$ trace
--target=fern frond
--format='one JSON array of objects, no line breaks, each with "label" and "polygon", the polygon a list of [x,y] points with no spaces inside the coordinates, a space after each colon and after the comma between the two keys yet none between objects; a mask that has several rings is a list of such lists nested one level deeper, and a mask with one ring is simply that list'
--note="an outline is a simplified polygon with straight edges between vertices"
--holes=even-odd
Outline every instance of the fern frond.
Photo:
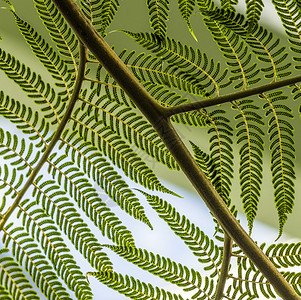
[{"label": "fern frond", "polygon": [[254,104],[252,100],[241,100],[232,104],[234,105],[232,106],[240,112],[234,117],[238,122],[236,126],[237,131],[236,135],[237,139],[237,144],[241,145],[239,152],[240,156],[240,170],[239,168],[241,191],[241,197],[243,205],[247,218],[250,232],[251,232],[256,215],[259,201],[262,181],[263,163],[263,146],[264,142],[263,139],[264,133],[261,128],[264,124],[260,115],[256,113],[260,108]]},{"label": "fern frond", "polygon": [[147,5],[149,13],[151,27],[154,29],[156,37],[160,39],[165,37],[167,28],[166,23],[168,19],[169,13],[169,1],[167,0],[147,0]]},{"label": "fern frond", "polygon": [[222,257],[221,252],[218,246],[210,239],[206,236],[204,232],[200,230],[197,226],[184,216],[178,213],[175,208],[166,201],[162,199],[157,196],[153,196],[141,191],[146,197],[148,202],[154,210],[158,213],[159,217],[163,219],[168,225],[175,234],[180,237],[198,259],[200,263],[204,264],[204,270],[212,272],[211,277],[213,277],[217,274],[219,274],[219,267],[222,261]]},{"label": "fern frond", "polygon": [[9,120],[19,129],[25,134],[29,134],[29,139],[32,140],[39,141],[34,145],[39,148],[43,147],[41,151],[43,151],[48,142],[50,129],[50,124],[43,118],[40,119],[38,112],[33,112],[30,106],[27,107],[14,99],[4,95],[4,93],[0,90],[0,115]]},{"label": "fern frond", "polygon": [[280,39],[274,39],[272,33],[258,24],[254,24],[251,31],[248,31],[248,22],[246,22],[244,16],[240,14],[235,14],[235,12],[229,10],[225,11],[220,9],[216,9],[213,11],[203,11],[202,13],[208,18],[229,29],[229,33],[233,32],[248,44],[259,61],[268,64],[268,66],[260,68],[261,72],[265,73],[265,78],[272,78],[275,82],[277,78],[281,78],[291,74],[291,70],[288,70],[291,65],[292,64],[286,60],[288,55],[285,51],[286,48],[280,44]]},{"label": "fern frond", "polygon": [[248,27],[248,32],[250,32],[255,24],[258,24],[264,5],[264,2],[261,0],[246,0],[246,6],[247,10],[246,11]]},{"label": "fern frond", "polygon": [[36,242],[39,242],[45,254],[51,262],[56,272],[64,281],[70,290],[74,291],[77,298],[79,299],[88,298],[92,298],[92,292],[87,282],[84,274],[80,270],[63,239],[60,234],[57,227],[54,225],[54,221],[45,214],[43,210],[36,205],[32,200],[27,199],[20,203],[20,210],[17,217],[22,216],[22,224],[26,230]]},{"label": "fern frond", "polygon": [[203,110],[198,111],[207,119],[209,124],[211,125],[208,131],[208,134],[212,135],[209,141],[210,143],[210,156],[211,164],[215,165],[216,174],[212,183],[218,193],[222,196],[225,201],[229,204],[229,197],[232,183],[231,180],[233,176],[234,171],[232,167],[233,163],[233,150],[231,145],[232,141],[231,136],[233,136],[233,130],[229,123],[229,119],[225,115],[226,111],[218,109],[211,112],[207,112]]},{"label": "fern frond", "polygon": [[96,121],[94,115],[90,116],[87,112],[82,112],[82,114],[78,115],[81,111],[81,109],[77,109],[72,117],[73,125],[73,130],[78,130],[80,136],[86,141],[91,142],[93,146],[96,146],[103,155],[109,157],[113,164],[119,168],[132,180],[152,190],[156,190],[172,194],[174,193],[161,184],[160,181],[154,173],[130,146],[117,134],[107,125],[107,126],[100,120]]},{"label": "fern frond", "polygon": [[70,89],[72,88],[74,82],[71,77],[71,75],[68,71],[67,65],[54,50],[45,40],[42,36],[37,33],[31,25],[21,19],[17,14],[14,14],[15,20],[18,27],[23,36],[27,42],[30,46],[32,50],[35,55],[48,71],[51,75],[57,82],[54,84],[57,86],[63,88],[63,91],[58,94],[62,96],[66,96],[66,98],[63,98],[62,101],[70,99],[71,95]]},{"label": "fern frond", "polygon": [[75,35],[70,28],[56,7],[51,0],[33,0],[37,11],[52,39],[58,49],[60,54],[65,57],[64,61],[71,66],[69,72],[73,74],[77,72],[78,48],[78,41]]},{"label": "fern frond", "polygon": [[259,96],[264,99],[266,102],[263,107],[266,111],[265,115],[270,118],[268,123],[269,125],[268,133],[269,133],[271,157],[271,166],[272,180],[274,188],[274,194],[276,207],[278,212],[279,224],[279,237],[282,233],[283,227],[287,219],[287,215],[293,212],[292,211],[294,202],[294,184],[295,174],[293,161],[295,158],[295,152],[293,136],[293,131],[294,129],[290,121],[293,118],[292,111],[287,105],[283,104],[289,98],[284,95],[282,91],[278,91],[265,95]]},{"label": "fern frond", "polygon": [[300,48],[301,50],[301,33],[300,10],[300,1],[290,0],[272,0],[276,10],[282,22],[282,24],[289,39],[289,41],[293,46],[289,48],[296,54],[293,58],[296,63],[294,65],[294,69],[301,70]]},{"label": "fern frond", "polygon": [[138,78],[140,82],[144,83],[149,82],[155,83],[169,87],[174,87],[182,91],[188,92],[199,96],[205,96],[204,90],[200,87],[189,80],[182,76],[177,76],[177,72],[178,70],[171,65],[164,66],[162,59],[158,57],[141,53],[135,56],[135,50],[128,53],[124,49],[118,56],[123,60],[127,67],[131,69],[134,75]]},{"label": "fern frond", "polygon": [[190,22],[190,18],[192,14],[195,7],[195,0],[178,0],[178,4],[179,10],[183,19],[184,19],[190,32],[195,40],[197,41],[197,39],[194,33]]},{"label": "fern frond", "polygon": [[193,48],[186,45],[182,45],[181,43],[167,37],[158,41],[157,37],[153,34],[145,33],[134,33],[127,31],[122,31],[134,39],[139,44],[159,57],[170,66],[170,72],[174,73],[177,77],[187,80],[201,89],[206,90],[206,95],[210,97],[215,91],[218,96],[220,88],[222,88],[226,85],[220,83],[224,80],[227,70],[221,71],[221,67],[219,62],[215,64],[212,58],[210,62],[206,54],[201,52],[199,49],[194,50]]},{"label": "fern frond", "polygon": [[45,213],[53,219],[59,227],[68,237],[75,247],[85,258],[92,266],[98,270],[105,269],[112,269],[112,264],[107,256],[104,252],[101,252],[102,247],[86,223],[82,219],[75,206],[66,196],[66,192],[61,190],[60,186],[56,185],[55,181],[50,180],[41,182],[41,175],[34,184],[33,196],[39,205],[44,209]]},{"label": "fern frond", "polygon": [[[105,126],[109,126],[118,136],[123,136],[130,144],[134,144],[138,148],[145,152],[150,156],[163,164],[167,165],[171,169],[179,169],[174,159],[152,126],[146,121],[144,117],[122,103],[119,104],[110,100],[106,95],[97,98],[95,103],[90,102],[89,100],[79,99],[83,102],[81,108],[82,111],[89,111],[90,116],[93,112],[95,121],[98,122],[100,118]],[[96,91],[94,90],[89,97],[90,100],[95,95]]]},{"label": "fern frond", "polygon": [[23,64],[12,56],[4,51],[0,49],[0,69],[5,73],[7,77],[15,82],[24,92],[28,94],[28,97],[32,98],[36,104],[43,105],[42,111],[47,113],[43,117],[51,119],[52,124],[60,123],[60,116],[63,112],[65,107],[65,103],[62,103],[61,98],[57,96],[55,91],[49,83],[45,84],[41,76],[31,71],[31,69]]},{"label": "fern frond", "polygon": [[102,36],[106,36],[105,31],[111,23],[113,20],[117,12],[119,7],[119,3],[118,0],[100,0],[102,1],[94,0],[81,0],[80,3],[82,7],[82,10],[85,15],[92,23],[94,27]]},{"label": "fern frond", "polygon": [[38,300],[40,299],[37,295],[36,291],[33,290],[31,285],[25,275],[23,271],[18,264],[14,261],[12,257],[9,256],[9,249],[1,247],[0,252],[0,294],[1,300],[10,300],[14,299],[31,300]]},{"label": "fern frond", "polygon": [[215,5],[214,1],[210,0],[196,0],[197,5],[201,13],[204,11],[211,11],[213,10],[218,7]]},{"label": "fern frond", "polygon": [[234,5],[237,5],[238,4],[238,0],[220,0],[220,5],[222,9],[226,10],[230,10],[235,11]]},{"label": "fern frond", "polygon": [[11,11],[15,12],[15,9],[10,0],[1,0],[3,1],[10,7]]},{"label": "fern frond", "polygon": [[[154,254],[143,249],[106,245],[110,249],[120,256],[124,258],[130,262],[151,273],[162,278],[167,281],[180,287],[185,291],[194,292],[191,299],[207,299],[213,293],[214,289],[207,290],[202,288],[202,282],[203,280],[201,274],[193,269],[189,269],[189,268],[173,261],[168,258],[163,257],[158,254]],[[211,280],[205,277],[205,285],[207,288],[212,287],[212,278]],[[207,284],[210,282],[210,285]]]},{"label": "fern frond", "polygon": [[121,222],[109,208],[105,204],[99,196],[97,192],[85,176],[74,164],[68,160],[66,161],[66,156],[61,156],[57,158],[53,154],[48,161],[49,166],[48,170],[57,181],[72,198],[77,202],[79,206],[97,227],[101,230],[102,234],[113,240],[113,242],[120,244],[134,244],[134,240],[129,230],[125,226],[121,225]]},{"label": "fern frond", "polygon": [[70,297],[56,275],[53,271],[46,258],[41,252],[36,243],[29,236],[22,227],[17,227],[11,230],[10,227],[14,224],[8,224],[4,230],[3,228],[4,233],[3,240],[6,248],[11,244],[12,250],[12,254],[16,259],[25,269],[30,275],[38,288],[42,291],[45,296],[49,299],[55,298],[60,299],[70,299]]},{"label": "fern frond", "polygon": [[87,275],[91,275],[98,279],[101,282],[106,285],[110,288],[117,291],[122,294],[132,299],[139,300],[155,299],[162,300],[184,300],[184,298],[180,295],[173,294],[157,287],[153,287],[151,284],[147,284],[127,275],[124,276],[115,272],[95,272],[93,273],[91,272]]}]

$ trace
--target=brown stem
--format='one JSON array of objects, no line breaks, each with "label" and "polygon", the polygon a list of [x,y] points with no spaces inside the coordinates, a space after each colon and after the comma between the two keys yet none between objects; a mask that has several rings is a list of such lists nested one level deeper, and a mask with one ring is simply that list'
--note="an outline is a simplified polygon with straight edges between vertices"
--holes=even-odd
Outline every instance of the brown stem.
[{"label": "brown stem", "polygon": [[8,209],[1,219],[0,224],[0,231],[3,229],[7,221],[11,215],[18,206],[24,195],[33,182],[35,178],[48,158],[56,144],[60,139],[60,137],[66,125],[69,120],[76,102],[78,99],[85,73],[86,66],[87,48],[82,44],[80,44],[80,57],[79,68],[76,80],[71,98],[65,113],[50,143],[46,149],[37,165],[33,170],[27,181],[24,186],[19,193],[11,207]]},{"label": "brown stem", "polygon": [[74,0],[52,0],[76,34],[102,65],[119,84],[152,125],[178,163],[181,168],[218,221],[228,234],[254,263],[265,277],[268,279],[278,294],[283,298],[287,300],[301,300],[298,295],[273,264],[245,231],[231,213],[224,202],[200,168],[176,132],[169,119],[166,109],[160,106],[148,93],[111,48],[97,32],[93,27],[91,23],[84,15]]},{"label": "brown stem", "polygon": [[227,278],[228,278],[228,274],[230,263],[232,252],[232,240],[227,233],[225,233],[224,238],[223,257],[222,266],[220,271],[220,275],[216,289],[215,300],[219,300],[223,299],[224,290]]}]

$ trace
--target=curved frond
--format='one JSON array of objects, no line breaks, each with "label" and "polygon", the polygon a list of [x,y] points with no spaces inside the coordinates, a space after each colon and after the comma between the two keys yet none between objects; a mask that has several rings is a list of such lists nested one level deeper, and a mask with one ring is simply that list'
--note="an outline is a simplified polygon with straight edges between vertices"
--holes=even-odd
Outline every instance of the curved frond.
[{"label": "curved frond", "polygon": [[5,247],[11,246],[13,255],[16,259],[25,269],[30,275],[37,286],[44,294],[48,299],[56,298],[57,299],[66,299],[70,300],[70,297],[55,273],[54,273],[45,256],[41,252],[37,245],[31,237],[26,233],[22,227],[18,227],[11,229],[12,224],[10,224],[3,229],[4,233],[3,242],[5,243]]},{"label": "curved frond", "polygon": [[225,83],[222,83],[228,70],[221,71],[220,63],[215,63],[212,58],[209,60],[206,54],[201,52],[199,49],[194,50],[193,48],[186,45],[182,45],[181,43],[167,37],[158,41],[157,37],[153,34],[145,33],[134,33],[127,31],[122,31],[134,39],[136,42],[152,52],[163,61],[167,63],[170,67],[170,72],[174,73],[177,77],[182,78],[190,82],[194,85],[203,90],[206,96],[211,96],[215,91],[218,96],[219,90],[225,86]]},{"label": "curved frond", "polygon": [[29,139],[32,140],[37,141],[36,147],[43,147],[41,151],[44,149],[47,144],[49,138],[50,128],[50,123],[46,122],[44,118],[40,118],[38,112],[33,112],[31,108],[24,105],[10,97],[3,95],[5,94],[0,90],[0,115],[9,120],[19,129],[25,134],[29,134]]},{"label": "curved frond", "polygon": [[82,10],[85,15],[92,23],[94,27],[102,36],[106,35],[105,31],[113,20],[119,8],[119,4],[118,0],[81,0],[80,3],[82,7]]},{"label": "curved frond", "polygon": [[82,112],[80,108],[75,111],[75,112],[72,118],[73,124],[72,130],[78,130],[79,134],[85,141],[89,141],[92,145],[97,147],[102,154],[110,159],[114,165],[121,169],[130,179],[152,190],[156,190],[171,194],[175,194],[160,183],[160,181],[154,173],[134,150],[117,133],[112,130],[110,126],[105,124],[102,120],[96,120],[95,115],[90,115],[86,112]]},{"label": "curved frond", "polygon": [[153,287],[151,284],[147,284],[127,275],[124,276],[115,272],[92,272],[87,275],[91,275],[98,279],[102,283],[124,295],[132,299],[139,300],[155,299],[162,300],[184,300],[184,298],[180,295],[173,294],[157,287]]},{"label": "curved frond", "polygon": [[261,116],[257,112],[260,108],[254,104],[252,100],[241,100],[232,104],[234,108],[240,112],[234,117],[237,120],[236,129],[237,144],[240,144],[240,148],[239,152],[240,158],[240,170],[239,168],[241,191],[241,198],[248,222],[249,230],[252,230],[254,220],[256,216],[260,195],[262,181],[263,163],[263,146],[264,142],[263,138],[264,134],[262,127],[264,123]]},{"label": "curved frond", "polygon": [[80,270],[63,238],[55,225],[53,220],[45,214],[43,210],[36,205],[33,201],[26,199],[20,205],[20,209],[18,216],[22,216],[22,223],[27,232],[32,236],[33,240],[39,242],[44,253],[51,262],[54,269],[57,273],[64,281],[70,290],[74,291],[77,299],[87,299],[92,298],[92,292],[84,274]]},{"label": "curved frond", "polygon": [[197,39],[194,33],[190,22],[190,18],[192,14],[195,7],[195,0],[178,0],[178,4],[179,10],[183,19],[184,19],[190,32],[195,40],[197,40]]},{"label": "curved frond", "polygon": [[184,216],[178,213],[175,208],[166,201],[162,199],[157,196],[153,196],[141,191],[146,197],[148,202],[154,210],[158,213],[159,217],[163,219],[168,225],[175,234],[180,237],[198,259],[200,263],[204,265],[204,270],[212,272],[211,277],[213,277],[217,274],[219,274],[219,267],[222,261],[222,257],[221,252],[218,246],[210,239],[206,236],[204,232],[200,230],[197,226]]},{"label": "curved frond", "polygon": [[[208,299],[210,295],[214,292],[212,279],[205,277],[205,287],[210,288],[209,290],[204,289],[202,286],[203,279],[200,273],[181,264],[172,261],[168,258],[163,257],[158,254],[154,254],[143,249],[105,245],[120,256],[124,258],[130,262],[151,273],[162,278],[167,281],[180,287],[185,291],[194,292],[191,299]],[[210,285],[207,284],[210,280]]]},{"label": "curved frond", "polygon": [[248,26],[248,31],[251,31],[254,25],[257,24],[259,20],[264,6],[264,2],[261,0],[246,0],[246,5],[247,9],[246,11]]},{"label": "curved frond", "polygon": [[26,278],[24,273],[20,266],[19,266],[9,254],[9,250],[6,248],[1,248],[0,251],[0,294],[1,300],[11,300],[15,299],[28,300],[38,300],[40,299],[37,295],[36,291],[33,290],[31,285],[28,279]]},{"label": "curved frond", "polygon": [[34,0],[34,2],[36,9],[42,20],[52,39],[58,49],[60,54],[65,57],[64,61],[70,65],[69,73],[73,73],[77,71],[78,49],[78,41],[75,35],[51,0]]},{"label": "curved frond", "polygon": [[294,202],[294,184],[295,174],[293,161],[295,158],[295,152],[293,136],[293,131],[294,129],[290,121],[293,118],[292,111],[288,106],[282,103],[287,101],[288,97],[284,95],[282,91],[278,91],[261,96],[266,102],[263,107],[266,111],[265,115],[270,118],[268,122],[269,127],[268,131],[270,142],[269,148],[271,152],[271,165],[272,181],[274,188],[274,199],[278,213],[279,223],[279,237],[282,233],[283,227],[287,219],[287,215],[293,212],[292,211]]},{"label": "curved frond", "polygon": [[30,46],[32,50],[35,55],[44,66],[54,79],[57,80],[56,86],[60,87],[64,90],[58,94],[67,98],[63,98],[62,101],[70,99],[71,95],[70,89],[72,88],[74,81],[72,80],[70,72],[69,73],[67,65],[54,50],[45,40],[42,36],[37,33],[28,23],[24,21],[16,14],[14,14],[17,26],[25,39]]},{"label": "curved frond", "polygon": [[65,107],[65,102],[62,103],[60,96],[57,96],[55,91],[50,84],[44,82],[41,76],[36,74],[35,72],[32,72],[30,68],[21,63],[11,55],[0,49],[0,69],[5,73],[7,77],[15,82],[24,92],[28,94],[28,97],[32,98],[36,104],[43,105],[42,111],[48,113],[43,116],[52,120],[52,125],[60,122],[60,116],[63,112]]},{"label": "curved frond", "polygon": [[221,8],[226,10],[229,9],[227,10],[231,10],[235,11],[235,7],[234,6],[238,4],[238,0],[220,0],[220,2]]},{"label": "curved frond", "polygon": [[156,37],[160,39],[165,37],[167,28],[166,23],[168,19],[169,13],[169,0],[148,0],[146,1],[149,13],[151,27],[154,29]]},{"label": "curved frond", "polygon": [[101,231],[101,233],[119,244],[133,244],[134,240],[130,232],[121,222],[102,200],[97,192],[83,173],[75,166],[73,162],[68,160],[64,155],[57,158],[53,154],[48,161],[49,166],[48,170],[57,181],[70,196],[77,202],[79,206],[91,220]]}]

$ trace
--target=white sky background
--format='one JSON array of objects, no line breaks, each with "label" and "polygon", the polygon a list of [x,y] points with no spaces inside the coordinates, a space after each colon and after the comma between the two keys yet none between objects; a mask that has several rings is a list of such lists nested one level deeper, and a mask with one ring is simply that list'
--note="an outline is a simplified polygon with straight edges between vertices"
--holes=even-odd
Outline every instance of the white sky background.
[{"label": "white sky background", "polygon": [[[153,232],[144,224],[131,218],[124,213],[116,206],[110,208],[125,221],[125,223],[133,233],[136,241],[136,246],[143,248],[166,257],[169,257],[174,260],[190,267],[198,268],[196,263],[197,259],[192,255],[187,247],[167,226],[148,205],[146,200],[137,192],[137,196],[141,198],[141,202],[146,208],[146,213],[154,227]],[[164,199],[169,201],[180,213],[185,215],[209,235],[214,232],[214,224],[207,208],[201,200],[196,195],[181,189],[165,181],[165,185],[183,197],[183,199],[165,195]],[[165,281],[161,280],[134,266],[123,259],[116,256],[109,250],[105,250],[113,259],[115,271],[130,275],[146,282],[151,282],[161,287],[165,287],[168,290],[179,294],[180,290],[175,286],[168,285]],[[94,300],[117,300],[130,299],[112,290],[90,277],[91,286],[95,294]],[[278,229],[267,226],[257,221],[255,224],[253,232],[253,238],[259,242],[273,243],[278,235]],[[276,21],[278,19],[271,1],[264,0],[265,6],[262,22],[268,25],[273,24],[273,28],[282,31],[284,31],[280,23]],[[94,270],[87,264],[83,264],[83,273]],[[289,242],[293,239],[285,234],[280,240]],[[75,252],[74,257],[76,261],[82,261],[82,257]],[[247,228],[245,218],[241,215],[242,224]],[[1,121],[1,126],[5,127],[10,125],[5,121]],[[244,4],[240,4],[243,10]],[[97,234],[100,239],[103,239]],[[44,299],[42,295],[41,299]]]}]

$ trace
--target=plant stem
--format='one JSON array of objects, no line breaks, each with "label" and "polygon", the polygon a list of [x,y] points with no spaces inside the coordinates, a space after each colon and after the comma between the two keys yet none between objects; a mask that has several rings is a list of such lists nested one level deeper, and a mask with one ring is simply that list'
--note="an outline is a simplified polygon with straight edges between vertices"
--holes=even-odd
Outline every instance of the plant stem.
[{"label": "plant stem", "polygon": [[212,106],[218,105],[241,99],[255,95],[261,94],[269,91],[294,84],[301,81],[301,75],[297,75],[299,76],[292,77],[267,84],[245,90],[240,91],[233,93],[194,102],[182,104],[177,106],[169,107],[166,108],[168,116],[172,116],[178,114]]},{"label": "plant stem", "polygon": [[37,165],[33,170],[27,181],[21,190],[18,194],[14,202],[10,208],[6,212],[3,216],[0,221],[0,231],[3,229],[7,221],[14,211],[19,205],[24,195],[33,182],[36,177],[44,164],[47,160],[52,151],[56,144],[60,139],[62,133],[66,125],[69,120],[76,102],[78,99],[82,84],[85,75],[86,65],[87,51],[86,47],[82,44],[80,44],[80,57],[78,73],[71,98],[63,118],[52,138],[50,143],[46,149]]},{"label": "plant stem", "polygon": [[226,232],[224,235],[224,237],[223,258],[221,270],[221,272],[216,289],[215,300],[219,300],[223,299],[224,290],[227,278],[228,278],[228,274],[230,263],[232,252],[232,245],[233,241],[232,240]]},{"label": "plant stem", "polygon": [[102,65],[118,83],[152,125],[181,168],[211,211],[223,228],[244,252],[254,263],[265,277],[268,279],[275,290],[281,297],[287,300],[300,300],[299,296],[284,278],[278,270],[251,238],[239,223],[229,210],[225,203],[200,168],[178,135],[171,123],[166,109],[158,104],[144,88],[111,48],[97,32],[90,22],[84,15],[74,0],[52,0],[76,34]]}]

